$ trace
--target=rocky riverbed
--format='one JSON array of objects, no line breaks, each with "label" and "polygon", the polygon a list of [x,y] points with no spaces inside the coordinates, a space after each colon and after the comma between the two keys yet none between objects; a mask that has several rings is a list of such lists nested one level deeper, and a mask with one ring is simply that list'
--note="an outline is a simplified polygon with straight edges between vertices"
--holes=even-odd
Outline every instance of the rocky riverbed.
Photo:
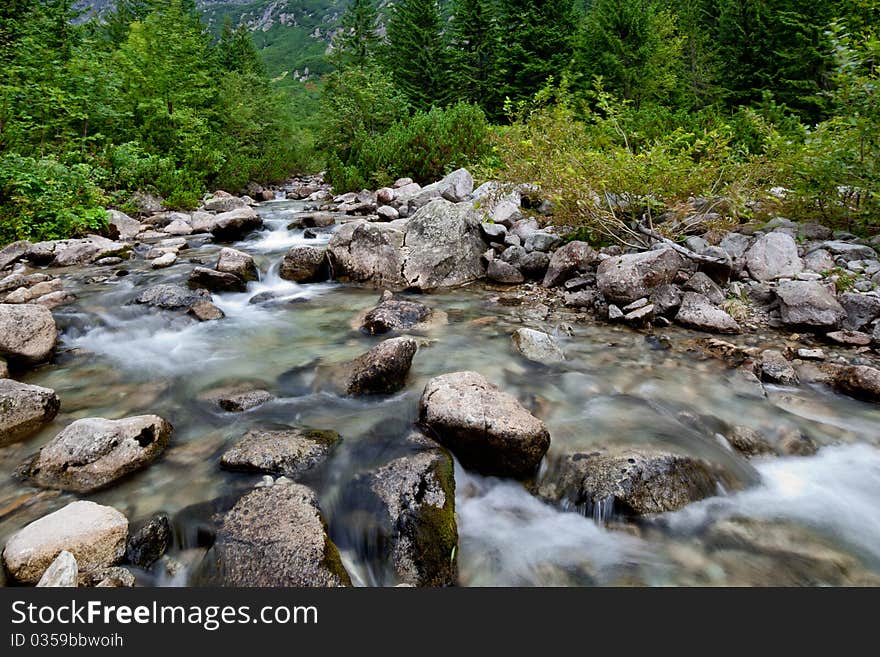
[{"label": "rocky riverbed", "polygon": [[[283,190],[250,189],[250,198],[214,193],[195,213],[170,213],[148,205],[135,218],[113,211],[110,235],[42,244],[16,243],[0,250],[0,537],[6,584],[99,586],[228,585],[256,586],[446,585],[875,585],[880,583],[880,264],[874,242],[782,219],[721,234],[707,228],[673,244],[652,233],[641,249],[593,248],[553,226],[552,204],[534,190],[490,183],[477,189],[462,169],[429,187],[401,179],[393,188],[334,197],[318,178],[293,181]],[[698,208],[687,225],[701,226]]]}]

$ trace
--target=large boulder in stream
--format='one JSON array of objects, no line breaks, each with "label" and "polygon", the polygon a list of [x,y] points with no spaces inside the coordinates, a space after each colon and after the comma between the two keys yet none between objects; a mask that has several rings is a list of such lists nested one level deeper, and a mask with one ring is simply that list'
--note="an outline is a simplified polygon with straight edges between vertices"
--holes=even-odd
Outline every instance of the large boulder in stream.
[{"label": "large boulder in stream", "polygon": [[843,366],[837,372],[833,382],[835,388],[844,393],[863,400],[880,403],[880,369],[860,364],[859,366]]},{"label": "large boulder in stream", "polygon": [[607,258],[599,264],[597,271],[597,287],[608,302],[622,306],[650,296],[653,291],[663,285],[672,283],[683,265],[681,257],[671,248],[662,248],[656,250]]},{"label": "large boulder in stream", "polygon": [[0,379],[0,447],[22,440],[37,432],[55,418],[60,407],[60,400],[54,391],[47,388],[24,384],[8,379]]},{"label": "large boulder in stream", "polygon": [[224,242],[232,242],[244,239],[249,233],[262,227],[264,221],[253,208],[243,207],[231,211],[222,213],[214,216],[205,228],[212,233],[217,241]]},{"label": "large boulder in stream", "polygon": [[741,332],[740,326],[727,312],[716,306],[704,295],[693,292],[686,292],[682,299],[680,307],[675,317],[676,322],[686,327],[706,332],[735,334]]},{"label": "large boulder in stream", "polygon": [[206,560],[215,570],[207,575],[214,582],[224,586],[245,587],[326,587],[351,586],[351,580],[343,565],[337,548],[327,534],[325,521],[319,509],[315,492],[299,484],[278,482],[273,486],[257,489],[241,498],[233,508],[224,516],[213,548]]},{"label": "large boulder in stream", "polygon": [[222,273],[234,275],[244,281],[255,281],[260,277],[253,257],[246,253],[228,247],[220,250],[216,270]]},{"label": "large boulder in stream", "polygon": [[192,289],[204,289],[213,292],[244,292],[247,288],[245,281],[234,274],[221,272],[204,267],[197,267],[192,270],[188,279],[188,286]]},{"label": "large boulder in stream", "polygon": [[204,289],[189,290],[181,286],[172,284],[161,284],[142,291],[131,303],[149,306],[167,310],[188,310],[201,301],[210,301],[211,297],[210,293]]},{"label": "large boulder in stream", "polygon": [[589,516],[605,519],[614,515],[638,516],[676,510],[690,503],[716,494],[718,490],[718,477],[710,465],[699,459],[646,447],[618,447],[565,455],[545,478],[539,489],[539,494],[546,499],[574,506]]},{"label": "large boulder in stream", "polygon": [[317,389],[329,388],[340,394],[353,395],[393,394],[403,388],[418,346],[414,339],[406,337],[399,337],[386,340],[353,360],[319,368],[315,384]]},{"label": "large boulder in stream", "polygon": [[390,291],[385,291],[378,305],[359,317],[359,327],[363,332],[373,335],[383,334],[394,331],[406,331],[423,329],[434,323],[435,313],[431,308],[419,302],[396,297]]},{"label": "large boulder in stream", "polygon": [[455,515],[455,484],[452,457],[446,450],[419,433],[413,433],[406,442],[410,452],[373,471],[357,476],[348,492],[356,511],[374,512],[378,522],[367,532],[368,549],[376,550],[380,557],[390,556],[390,567],[397,583],[423,587],[453,586],[456,581],[458,532]]},{"label": "large boulder in stream", "polygon": [[550,435],[544,423],[530,413],[511,395],[500,390],[478,373],[465,371],[438,376],[428,382],[421,397],[419,421],[429,435],[452,451],[464,467],[486,475],[525,478],[533,475],[550,445]]},{"label": "large boulder in stream", "polygon": [[284,257],[280,266],[280,273],[281,278],[299,283],[312,283],[326,281],[330,275],[327,259],[327,247],[307,245],[299,245],[291,248]]},{"label": "large boulder in stream", "polygon": [[482,278],[485,272],[481,258],[486,246],[480,231],[480,216],[470,203],[455,204],[442,199],[436,199],[425,206],[409,219],[384,223],[352,222],[341,227],[329,242],[328,253],[332,271],[335,279],[395,290],[412,288],[424,291],[461,285]]},{"label": "large boulder in stream", "polygon": [[3,560],[7,570],[16,582],[34,585],[63,550],[74,556],[81,572],[88,572],[111,566],[119,562],[124,555],[128,530],[128,521],[124,515],[112,507],[102,506],[90,501],[76,501],[27,525],[8,540],[3,551]]},{"label": "large boulder in stream", "polygon": [[87,493],[104,488],[123,477],[146,467],[160,455],[170,441],[172,426],[163,419],[153,414],[117,420],[98,418],[86,418],[73,422],[42,448],[24,469],[24,474],[41,487]]},{"label": "large boulder in stream", "polygon": [[64,267],[89,264],[101,259],[109,257],[127,257],[132,245],[122,242],[118,242],[99,236],[90,236],[83,239],[61,241],[54,249],[54,258],[49,266],[56,267]]},{"label": "large boulder in stream", "polygon": [[257,429],[249,431],[244,437],[222,455],[220,462],[221,467],[228,470],[260,473],[293,477],[313,468],[325,461],[340,439],[336,432],[294,428],[279,428],[277,429]]},{"label": "large boulder in stream", "polygon": [[12,361],[27,364],[36,364],[50,359],[57,343],[58,331],[51,311],[42,305],[34,304],[0,304],[0,355]]}]

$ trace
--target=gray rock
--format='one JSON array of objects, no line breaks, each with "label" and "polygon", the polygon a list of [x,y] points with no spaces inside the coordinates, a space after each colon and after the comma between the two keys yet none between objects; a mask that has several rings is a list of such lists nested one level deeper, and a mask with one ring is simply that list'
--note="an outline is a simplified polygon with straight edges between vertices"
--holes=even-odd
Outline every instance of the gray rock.
[{"label": "gray rock", "polygon": [[151,261],[151,268],[156,269],[163,269],[174,265],[177,261],[178,257],[176,253],[172,251],[169,251]]},{"label": "gray rock", "polygon": [[380,221],[385,221],[389,222],[399,219],[399,214],[398,210],[393,207],[386,205],[378,207],[376,213]]},{"label": "gray rock", "polygon": [[507,235],[507,229],[504,225],[495,223],[485,223],[481,223],[481,229],[483,234],[487,241],[492,242],[499,242],[503,243]]},{"label": "gray rock", "polygon": [[91,236],[78,240],[69,240],[54,249],[54,258],[51,263],[51,267],[64,267],[89,264],[103,258],[114,256],[126,256],[131,249],[131,245],[123,242],[117,242],[98,236]]},{"label": "gray rock", "polygon": [[798,385],[799,381],[798,376],[793,366],[779,350],[764,350],[761,355],[761,369],[762,379],[766,382],[775,383],[783,385]]},{"label": "gray rock", "polygon": [[218,307],[209,301],[205,300],[201,300],[194,303],[187,312],[190,315],[201,322],[212,321],[216,321],[225,318],[225,313]]},{"label": "gray rock", "polygon": [[0,304],[0,355],[11,361],[26,364],[36,364],[46,361],[52,356],[57,342],[58,332],[52,313],[45,307],[35,304],[22,304],[18,305]]},{"label": "gray rock", "polygon": [[392,331],[411,330],[419,327],[429,321],[433,313],[429,307],[419,302],[395,298],[390,292],[386,292],[378,305],[366,314],[361,325],[361,330],[372,335],[384,334]]},{"label": "gray rock", "polygon": [[77,585],[79,573],[78,565],[74,556],[66,550],[62,550],[58,556],[46,570],[35,587],[62,588],[75,588]]},{"label": "gray rock", "polygon": [[10,373],[9,369],[8,364],[4,358],[0,358],[0,380],[10,378]]},{"label": "gray rock", "polygon": [[149,306],[167,310],[185,310],[194,306],[197,302],[210,299],[210,294],[204,289],[188,290],[178,285],[170,284],[164,284],[148,288],[142,292],[132,301],[136,304]]},{"label": "gray rock", "polygon": [[745,255],[746,266],[752,278],[762,282],[775,280],[786,277],[794,277],[804,269],[803,263],[799,256],[796,242],[790,235],[780,232],[773,232],[758,238]]},{"label": "gray rock", "polygon": [[654,318],[655,310],[654,306],[651,303],[631,310],[625,314],[623,319],[628,323],[636,325],[644,324]]},{"label": "gray rock", "polygon": [[501,391],[477,372],[457,372],[436,377],[428,382],[420,401],[420,422],[438,442],[450,449],[465,467],[487,475],[526,478],[534,473],[550,444],[550,436],[543,422],[532,415],[512,396]]},{"label": "gray rock", "polygon": [[527,328],[516,329],[512,336],[513,344],[522,356],[531,361],[543,364],[550,364],[564,361],[565,357],[563,352],[555,338],[545,333]]},{"label": "gray rock", "polygon": [[781,321],[784,325],[797,328],[818,329],[833,329],[839,327],[846,318],[846,312],[837,300],[831,290],[823,283],[811,281],[786,281],[779,284],[776,291],[779,300]]},{"label": "gray rock", "polygon": [[802,237],[808,240],[827,240],[831,239],[833,233],[830,229],[823,225],[812,223],[802,223],[798,228],[798,234]]},{"label": "gray rock", "polygon": [[274,398],[272,394],[265,390],[242,390],[240,391],[231,391],[218,397],[217,402],[222,409],[228,412],[235,413],[245,412],[261,406]]},{"label": "gray rock", "polygon": [[543,281],[543,286],[549,288],[556,287],[586,271],[597,261],[597,255],[588,243],[580,241],[572,241],[558,249],[551,257],[546,274]]},{"label": "gray rock", "polygon": [[260,277],[253,257],[246,253],[230,248],[223,248],[220,252],[216,268],[218,272],[234,275],[244,281],[255,281]]},{"label": "gray rock", "polygon": [[249,431],[244,437],[222,455],[220,462],[221,467],[228,470],[262,473],[290,477],[295,477],[323,463],[340,440],[339,435],[332,431],[320,431],[308,429],[282,428],[280,429],[258,429]]},{"label": "gray rock", "polygon": [[725,436],[732,447],[741,454],[749,458],[759,456],[777,454],[769,440],[763,433],[752,428],[744,426],[734,426]]},{"label": "gray rock", "polygon": [[27,241],[16,241],[0,249],[0,271],[14,264],[25,256],[30,251],[32,244]]},{"label": "gray rock", "polygon": [[614,321],[622,320],[625,315],[623,311],[615,304],[608,304],[608,320],[613,322]]},{"label": "gray rock", "polygon": [[395,203],[408,203],[411,208],[419,209],[434,201],[441,199],[457,204],[466,201],[473,191],[473,179],[470,173],[464,169],[458,169],[437,182],[421,188],[410,190],[407,186],[399,188],[395,194]]},{"label": "gray rock", "polygon": [[161,454],[170,440],[172,428],[168,422],[155,415],[149,415],[116,420],[97,418],[87,418],[73,422],[40,450],[27,466],[24,473],[36,484],[43,487],[86,493],[104,488],[127,475],[145,468]]},{"label": "gray rock", "polygon": [[317,389],[330,388],[341,394],[354,395],[392,394],[403,388],[418,346],[416,341],[407,337],[399,337],[386,340],[353,360],[319,368],[315,384]]},{"label": "gray rock", "polygon": [[865,294],[848,292],[839,295],[838,300],[846,312],[847,317],[843,324],[844,328],[851,330],[857,331],[872,323],[876,319],[880,316],[880,296],[873,294]]},{"label": "gray rock", "polygon": [[243,207],[214,216],[207,230],[212,233],[217,241],[226,242],[232,242],[241,240],[251,232],[263,226],[263,220],[254,209],[249,207]]},{"label": "gray rock", "polygon": [[240,198],[234,196],[222,190],[219,190],[205,200],[204,205],[205,210],[212,212],[227,212],[242,208],[247,208],[248,206],[246,202]]},{"label": "gray rock", "polygon": [[833,386],[838,390],[856,398],[874,402],[880,402],[880,369],[861,365],[859,366],[845,366],[840,368],[833,380]]},{"label": "gray rock", "polygon": [[327,248],[316,246],[295,246],[288,251],[281,263],[280,274],[282,278],[300,283],[310,283],[327,281],[330,276],[330,272],[327,260]]},{"label": "gray rock", "polygon": [[133,565],[144,569],[148,568],[162,557],[173,542],[173,532],[168,516],[161,514],[151,518],[132,531],[126,545],[126,560]]},{"label": "gray rock", "polygon": [[189,223],[178,219],[178,220],[173,221],[163,228],[163,233],[164,232],[170,235],[183,236],[192,234],[194,231],[192,227]]},{"label": "gray rock", "polygon": [[381,514],[378,543],[387,547],[398,583],[422,587],[454,586],[457,572],[456,559],[458,536],[455,514],[455,485],[452,459],[447,451],[419,435],[413,442],[419,441],[420,450],[396,459],[372,473],[365,483],[380,502]]},{"label": "gray rock", "polygon": [[369,285],[377,288],[386,287],[394,291],[406,289],[407,285],[401,274],[403,263],[403,248],[406,224],[404,220],[388,223],[371,223],[360,220],[342,225],[329,242],[327,254],[333,278],[340,281]]},{"label": "gray rock", "polygon": [[673,282],[683,264],[679,255],[673,249],[660,249],[651,251],[608,258],[600,263],[597,272],[597,288],[610,303],[625,305],[641,298],[650,296],[653,291],[663,285]]},{"label": "gray rock", "polygon": [[480,233],[480,215],[467,203],[453,204],[443,200],[435,200],[424,207],[408,220],[406,227],[402,275],[407,287],[426,291],[439,288],[454,287],[482,278],[484,273],[481,257],[485,246]]},{"label": "gray rock", "polygon": [[511,245],[501,253],[501,260],[517,268],[520,266],[528,254],[523,247],[515,245]]},{"label": "gray rock", "polygon": [[533,279],[543,279],[549,266],[550,256],[546,253],[539,251],[532,251],[523,258],[519,266],[520,270],[526,278]]},{"label": "gray rock", "polygon": [[582,290],[574,292],[566,292],[564,296],[564,304],[566,307],[577,308],[592,308],[595,303],[597,293],[593,290]]},{"label": "gray rock", "polygon": [[290,483],[257,489],[243,497],[224,517],[208,560],[215,568],[208,575],[210,581],[225,586],[248,587],[324,587],[351,586],[350,578],[343,565],[337,548],[327,534],[325,521],[318,507],[316,495],[312,490],[299,484]]},{"label": "gray rock", "polygon": [[650,298],[651,303],[654,305],[654,311],[656,316],[664,316],[668,317],[674,315],[680,309],[682,294],[678,287],[672,284],[667,284],[659,287],[654,291]]},{"label": "gray rock", "polygon": [[724,302],[725,297],[723,292],[719,286],[708,276],[702,272],[697,272],[691,277],[683,287],[684,290],[698,293],[704,295],[713,305],[719,305]]},{"label": "gray rock", "polygon": [[686,327],[702,331],[718,333],[739,333],[741,329],[737,323],[728,313],[714,305],[703,295],[693,292],[686,292],[683,297],[681,305],[675,317],[676,322]]},{"label": "gray rock", "polygon": [[815,273],[822,274],[835,268],[836,264],[833,258],[829,252],[823,249],[817,249],[807,254],[804,260],[805,268],[810,271]]},{"label": "gray rock", "polygon": [[534,232],[525,238],[524,245],[525,250],[530,253],[534,251],[538,251],[547,253],[562,244],[562,240],[559,236],[544,232]]},{"label": "gray rock", "polygon": [[213,292],[242,292],[246,291],[246,284],[242,279],[235,275],[214,270],[204,267],[197,267],[192,270],[187,281],[188,285],[191,289],[204,289]]},{"label": "gray rock", "polygon": [[54,419],[60,407],[60,401],[54,390],[47,388],[24,384],[5,378],[0,378],[0,447],[25,439],[38,431]]},{"label": "gray rock", "polygon": [[732,272],[738,274],[744,270],[746,266],[745,255],[752,243],[752,238],[739,233],[728,233],[718,246],[727,253],[731,260]]},{"label": "gray rock", "polygon": [[15,581],[32,584],[38,582],[48,568],[63,550],[70,552],[76,560],[80,570],[86,572],[118,563],[124,554],[128,528],[128,522],[124,515],[113,508],[86,501],[75,501],[57,511],[32,522],[9,538],[3,551],[3,560],[9,573]]},{"label": "gray rock", "polygon": [[866,333],[848,330],[838,331],[827,333],[825,337],[836,343],[848,346],[866,346],[870,345],[872,341],[872,337]]},{"label": "gray rock", "polygon": [[860,244],[837,240],[822,242],[822,248],[837,256],[842,258],[848,262],[856,260],[873,259],[877,259],[877,252],[872,247]]},{"label": "gray rock", "polygon": [[[519,284],[525,282],[525,277],[517,267],[502,260],[495,259],[490,262],[487,269],[487,278],[492,281],[503,284]],[[520,248],[518,247],[509,247],[512,248]]]},{"label": "gray rock", "polygon": [[510,227],[510,234],[514,235],[520,238],[521,242],[524,244],[531,235],[539,232],[540,228],[536,219],[530,217],[518,220]]},{"label": "gray rock", "polygon": [[546,499],[575,506],[586,515],[603,520],[615,515],[638,516],[674,511],[690,503],[717,494],[717,477],[709,464],[691,457],[649,448],[630,448],[618,447],[585,453],[566,454],[555,469],[557,474],[545,477],[538,493]]}]

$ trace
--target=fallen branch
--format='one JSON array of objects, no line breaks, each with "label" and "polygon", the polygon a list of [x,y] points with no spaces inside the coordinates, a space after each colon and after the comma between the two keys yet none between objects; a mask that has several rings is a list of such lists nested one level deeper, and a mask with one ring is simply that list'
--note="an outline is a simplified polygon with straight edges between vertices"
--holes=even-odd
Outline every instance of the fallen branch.
[{"label": "fallen branch", "polygon": [[703,263],[717,265],[726,265],[730,264],[726,260],[719,258],[698,254],[687,248],[665,237],[645,226],[644,222],[639,222],[638,227],[638,231],[643,234],[669,246],[680,254],[692,260]]}]

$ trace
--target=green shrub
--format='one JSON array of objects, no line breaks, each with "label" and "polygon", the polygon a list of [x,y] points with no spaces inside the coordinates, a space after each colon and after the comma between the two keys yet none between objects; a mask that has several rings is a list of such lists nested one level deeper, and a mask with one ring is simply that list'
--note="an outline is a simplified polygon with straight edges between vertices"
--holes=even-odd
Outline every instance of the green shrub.
[{"label": "green shrub", "polygon": [[106,198],[103,192],[92,180],[104,174],[85,164],[66,165],[52,158],[39,159],[11,154],[0,157],[0,243],[23,239],[36,241],[67,238],[98,231],[106,226],[107,219],[105,210]]}]

